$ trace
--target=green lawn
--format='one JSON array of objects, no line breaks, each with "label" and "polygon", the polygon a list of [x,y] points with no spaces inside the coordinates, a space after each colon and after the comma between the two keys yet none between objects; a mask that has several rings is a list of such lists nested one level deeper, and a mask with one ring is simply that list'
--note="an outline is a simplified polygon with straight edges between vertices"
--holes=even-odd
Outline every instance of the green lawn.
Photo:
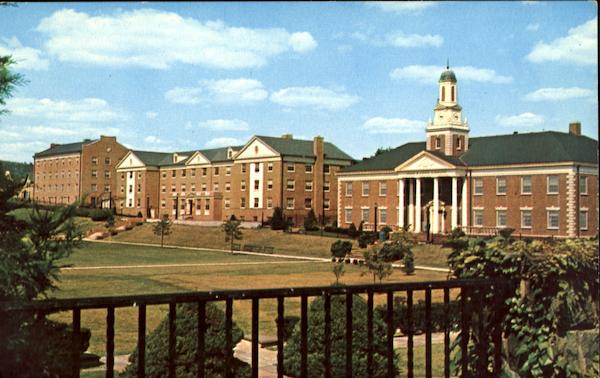
[{"label": "green lawn", "polygon": [[[63,270],[60,275],[59,290],[52,294],[58,298],[159,293],[195,290],[240,289],[330,285],[335,279],[331,269],[331,263],[307,262],[263,256],[233,255],[221,252],[189,250],[185,249],[136,246],[113,243],[100,243],[84,242],[81,249],[74,252],[64,263],[77,267],[104,267],[103,269]],[[137,308],[123,308],[116,310],[116,336],[115,345],[117,354],[130,353],[135,346],[137,335]],[[92,329],[90,352],[104,355],[106,310],[83,310],[82,315],[82,326]],[[265,299],[260,302],[260,334],[267,336],[275,336],[276,300]],[[250,335],[251,302],[237,300],[234,304],[234,320]],[[397,270],[385,281],[417,281],[446,279],[446,274],[419,270],[416,275],[408,276]],[[347,264],[342,283],[372,283],[372,277],[363,275],[363,271],[357,266]],[[152,331],[166,314],[167,306],[148,306],[147,329]],[[165,267],[144,267],[119,269],[115,266],[152,265],[157,264],[208,264],[197,266]],[[299,299],[288,299],[286,303],[286,314],[299,314]],[[53,318],[70,323],[71,313],[54,314]],[[441,300],[441,293],[434,293],[433,300]],[[376,303],[383,303],[384,297],[376,297]],[[415,300],[421,297],[416,293]],[[260,263],[251,265],[246,263]]]},{"label": "green lawn", "polygon": [[[95,229],[104,228],[104,222],[97,222],[93,221],[89,218],[85,217],[75,217],[75,222],[79,227],[81,231],[85,234],[88,230]],[[31,214],[34,210],[30,208],[19,208],[8,213],[12,215],[17,219],[24,220],[28,220]],[[40,209],[40,212],[46,212],[49,210]]]}]

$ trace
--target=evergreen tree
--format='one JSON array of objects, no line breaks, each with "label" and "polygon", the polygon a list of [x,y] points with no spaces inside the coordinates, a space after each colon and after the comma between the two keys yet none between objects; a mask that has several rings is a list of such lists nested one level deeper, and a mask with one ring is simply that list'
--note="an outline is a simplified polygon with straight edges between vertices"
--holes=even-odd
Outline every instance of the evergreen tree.
[{"label": "evergreen tree", "polygon": [[170,235],[171,233],[172,221],[170,221],[168,215],[165,214],[153,227],[153,231],[155,235],[160,236],[161,240],[161,248],[163,248],[164,237]]}]

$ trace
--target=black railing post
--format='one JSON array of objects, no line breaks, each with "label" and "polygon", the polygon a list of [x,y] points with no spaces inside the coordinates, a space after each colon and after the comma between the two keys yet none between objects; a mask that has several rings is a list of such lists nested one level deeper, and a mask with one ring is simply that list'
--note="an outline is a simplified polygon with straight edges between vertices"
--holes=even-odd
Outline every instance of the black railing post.
[{"label": "black railing post", "polygon": [[425,313],[426,331],[426,337],[425,341],[426,347],[426,378],[432,378],[432,339],[431,308],[431,289],[427,288],[425,293],[426,295]]},{"label": "black railing post", "polygon": [[169,304],[169,314],[168,318],[169,328],[168,351],[168,378],[175,378],[176,354],[176,304],[173,302]]},{"label": "black railing post", "polygon": [[444,288],[444,378],[450,378],[450,326],[449,315],[450,311],[449,304],[449,288]]},{"label": "black railing post", "polygon": [[373,332],[373,302],[374,296],[372,290],[368,290],[367,305],[367,348],[368,352],[367,357],[367,376],[370,378],[373,376]]},{"label": "black railing post", "polygon": [[107,337],[106,346],[106,378],[114,378],[114,333],[115,311],[114,306],[109,306],[107,309],[107,324],[106,339]]},{"label": "black railing post", "polygon": [[324,358],[324,374],[325,378],[331,378],[331,296],[329,293],[325,293],[324,296],[324,345],[325,349]]},{"label": "black railing post", "polygon": [[252,377],[256,378],[258,377],[259,361],[259,355],[258,357],[259,349],[258,347],[259,343],[259,298],[253,298],[252,301],[252,362],[251,366],[252,370]]},{"label": "black railing post", "polygon": [[224,376],[228,378],[233,377],[232,358],[232,353],[231,351],[233,347],[232,342],[232,298],[229,296],[226,300],[226,321],[225,325],[226,331],[226,362],[225,366],[226,372]]},{"label": "black railing post", "polygon": [[478,317],[478,326],[477,345],[478,357],[479,361],[477,374],[480,376],[487,376],[488,373],[487,368],[487,355],[488,339],[486,335],[484,338],[485,312],[485,292],[484,287],[480,286],[478,290],[479,295],[478,296],[479,302],[477,307],[479,310],[477,315]]},{"label": "black railing post", "polygon": [[301,354],[300,375],[302,378],[307,377],[308,373],[307,359],[308,353],[307,337],[308,327],[307,299],[307,295],[302,295],[301,298],[301,336],[301,341],[300,350]]},{"label": "black railing post", "polygon": [[[503,295],[494,295],[495,298],[494,303],[493,314],[492,318],[494,319],[493,329],[494,355],[494,361],[493,376],[500,376],[502,369],[502,320],[503,314],[502,310],[503,304]],[[498,291],[503,294],[505,292],[505,288],[502,285],[499,291],[498,288],[495,284],[492,288],[496,290],[491,290],[492,293],[498,293]]]},{"label": "black railing post", "polygon": [[413,366],[414,358],[414,351],[413,328],[413,316],[412,312],[413,308],[413,291],[408,289],[407,294],[407,327],[408,331],[407,346],[407,378],[414,378],[414,364]]},{"label": "black railing post", "polygon": [[468,299],[468,294],[469,290],[465,287],[461,287],[461,292],[461,334],[461,377],[469,377],[468,345],[469,341],[469,326],[468,321],[469,321],[467,305]]},{"label": "black railing post", "polygon": [[351,378],[353,373],[352,370],[352,340],[353,342],[352,333],[353,333],[352,310],[353,301],[352,292],[348,291],[346,295],[346,331],[345,335],[346,341],[346,366],[345,373],[347,378]]},{"label": "black railing post", "polygon": [[387,316],[388,320],[387,329],[387,348],[386,352],[387,356],[387,375],[391,378],[395,376],[394,355],[393,341],[394,331],[395,325],[393,319],[394,319],[393,298],[393,291],[387,291]]},{"label": "black railing post", "polygon": [[279,378],[283,377],[283,373],[284,361],[283,357],[284,327],[284,297],[280,296],[277,299],[277,314],[278,312],[277,321],[277,375]]},{"label": "black railing post", "polygon": [[81,355],[80,351],[81,345],[80,329],[81,325],[80,320],[81,313],[79,308],[74,308],[72,316],[73,317],[72,326],[72,364],[72,377],[80,377],[80,359]]},{"label": "black railing post", "polygon": [[198,302],[197,331],[197,378],[205,378],[205,346],[206,316],[206,302],[205,301]]},{"label": "black railing post", "polygon": [[138,312],[138,359],[137,374],[139,378],[145,377],[145,352],[146,314],[146,304],[143,303],[139,305]]}]

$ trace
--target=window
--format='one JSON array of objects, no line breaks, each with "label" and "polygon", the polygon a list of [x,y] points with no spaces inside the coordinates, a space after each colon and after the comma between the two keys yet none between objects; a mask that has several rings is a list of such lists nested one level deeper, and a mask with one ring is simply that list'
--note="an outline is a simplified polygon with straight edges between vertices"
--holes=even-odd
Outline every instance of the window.
[{"label": "window", "polygon": [[379,185],[379,196],[386,196],[387,194],[387,182],[380,182]]},{"label": "window", "polygon": [[346,196],[352,196],[353,192],[353,184],[352,182],[348,182],[347,184],[346,182],[346,188],[345,193],[346,191]]},{"label": "window", "polygon": [[191,176],[194,177],[195,177],[196,173],[196,169],[194,168],[192,169],[191,170]]},{"label": "window", "polygon": [[133,207],[133,204],[132,199],[129,199],[128,202],[128,207],[131,207],[129,208]]},{"label": "window", "polygon": [[176,210],[177,208],[177,202],[175,201],[174,200],[172,206],[173,210]]},{"label": "window", "polygon": [[499,227],[506,227],[507,223],[507,210],[505,209],[500,209],[496,210],[496,226]]},{"label": "window", "polygon": [[137,176],[139,180],[140,179],[142,178],[142,174],[140,171]]},{"label": "window", "polygon": [[186,169],[183,169],[181,172],[181,177],[186,177]]},{"label": "window", "polygon": [[230,207],[230,199],[228,198],[227,197],[224,201],[224,205],[225,209],[229,209]]},{"label": "window", "polygon": [[313,171],[313,166],[309,164],[305,165],[305,172],[308,173],[312,173]]},{"label": "window", "polygon": [[579,226],[580,230],[587,230],[588,228],[588,211],[586,210],[580,210],[579,215]]},{"label": "window", "polygon": [[579,194],[586,195],[588,194],[587,181],[587,176],[580,176],[579,179]]},{"label": "window", "polygon": [[110,157],[105,157],[105,163],[106,165],[110,165],[111,164],[111,160]]},{"label": "window", "polygon": [[207,174],[207,168],[202,168],[202,175],[204,178]]},{"label": "window", "polygon": [[369,183],[367,182],[362,182],[362,196],[368,196],[369,194]]},{"label": "window", "polygon": [[142,207],[141,206],[141,199],[139,198],[138,197],[136,203],[138,208]]},{"label": "window", "polygon": [[166,202],[165,200],[161,200],[161,208],[165,208],[166,206]]},{"label": "window", "polygon": [[163,171],[161,175],[161,176],[163,179],[166,178],[167,174],[166,171]]},{"label": "window", "polygon": [[219,190],[219,183],[214,183],[213,186],[213,190],[214,192],[218,192]]},{"label": "window", "polygon": [[170,171],[172,172],[172,177],[176,177],[176,171],[174,170]]},{"label": "window", "polygon": [[91,159],[92,165],[97,165],[98,161],[98,158],[94,156]]},{"label": "window", "polygon": [[369,219],[369,208],[365,208],[361,209],[361,221],[365,222],[363,223],[368,223]]},{"label": "window", "polygon": [[330,172],[330,165],[326,164],[324,166],[324,172],[325,174],[329,174]]},{"label": "window", "polygon": [[260,186],[260,181],[258,180],[254,180],[254,190],[259,190]]},{"label": "window", "polygon": [[240,184],[240,189],[243,191],[247,190],[246,189],[246,184],[245,180],[242,180]]},{"label": "window", "polygon": [[226,183],[225,184],[225,191],[228,192],[230,191],[231,187],[230,183],[228,182]]},{"label": "window", "polygon": [[219,176],[219,167],[214,167],[214,176]]},{"label": "window", "polygon": [[246,163],[242,163],[241,166],[241,171],[242,173],[246,173]]},{"label": "window", "polygon": [[273,186],[273,182],[272,180],[268,180],[267,183],[267,190],[272,190]]},{"label": "window", "polygon": [[97,184],[91,184],[91,191],[93,192],[97,192]]},{"label": "window", "polygon": [[259,198],[254,198],[254,208],[258,208],[259,206]]},{"label": "window", "polygon": [[558,194],[559,192],[559,177],[554,175],[552,175],[547,177],[547,194]]},{"label": "window", "polygon": [[505,177],[497,177],[496,180],[496,194],[499,195],[505,195],[506,193],[507,188],[506,185],[507,185]]},{"label": "window", "polygon": [[384,224],[388,223],[387,222],[387,209],[385,208],[379,208],[379,223]]},{"label": "window", "polygon": [[442,90],[441,101],[445,101],[445,88],[446,87],[442,86]]},{"label": "window", "polygon": [[311,181],[306,181],[305,184],[305,191],[312,191],[313,189],[313,182]]},{"label": "window", "polygon": [[93,178],[97,177],[97,170],[92,170],[91,173],[91,177],[95,177]]},{"label": "window", "polygon": [[483,216],[484,214],[483,209],[474,209],[473,212],[473,221],[474,226],[480,227],[483,226]]},{"label": "window", "polygon": [[310,198],[305,198],[304,205],[305,209],[311,209],[312,207],[312,199]]},{"label": "window", "polygon": [[294,209],[295,207],[295,199],[293,198],[286,198],[286,208],[289,209]]},{"label": "window", "polygon": [[242,209],[246,207],[246,199],[245,197],[241,197],[240,202],[240,208],[242,208]]},{"label": "window", "polygon": [[104,187],[104,192],[109,192],[111,191],[110,186],[109,184],[105,184]]},{"label": "window", "polygon": [[208,212],[210,209],[210,201],[211,200],[207,199],[205,201],[205,212]]},{"label": "window", "polygon": [[104,172],[104,178],[106,179],[110,179],[110,171],[106,170]]},{"label": "window", "polygon": [[176,192],[176,186],[174,185],[171,186],[171,191],[174,192]]},{"label": "window", "polygon": [[165,193],[166,191],[166,187],[167,186],[163,185],[161,187],[161,192]]},{"label": "window", "polygon": [[268,163],[267,168],[268,168],[268,172],[272,172],[273,170],[273,163]]},{"label": "window", "polygon": [[120,186],[120,192],[123,193],[124,193],[124,186]]},{"label": "window", "polygon": [[229,166],[225,168],[226,171],[225,172],[226,176],[230,176],[231,174],[231,166],[230,168]]},{"label": "window", "polygon": [[181,192],[184,193],[186,192],[186,187],[184,183],[182,186],[181,184]]},{"label": "window", "polygon": [[295,190],[295,181],[293,180],[287,180],[286,187],[286,188],[288,191],[292,191]]},{"label": "window", "polygon": [[325,199],[324,202],[323,206],[325,210],[329,210],[330,208],[330,201],[329,199]]},{"label": "window", "polygon": [[267,208],[270,209],[273,207],[273,202],[271,197],[268,197],[266,201]]},{"label": "window", "polygon": [[344,208],[345,222],[346,223],[352,223],[352,209],[350,208],[346,208],[345,210]]},{"label": "window", "polygon": [[461,137],[457,137],[456,144],[456,148],[457,150],[461,150],[462,148],[462,139]]},{"label": "window", "polygon": [[474,188],[474,194],[477,195],[483,195],[484,190],[483,189],[483,179],[481,178],[475,178],[473,182]]},{"label": "window", "polygon": [[550,229],[558,229],[560,224],[559,217],[561,212],[557,209],[550,209],[552,210],[547,210],[547,228]]},{"label": "window", "polygon": [[256,173],[260,172],[260,163],[255,163],[254,166],[254,172]]},{"label": "window", "polygon": [[441,149],[441,138],[439,137],[435,137],[435,149]]},{"label": "window", "polygon": [[196,187],[195,184],[192,184],[191,187],[191,192],[195,192],[196,191]]},{"label": "window", "polygon": [[207,184],[206,183],[202,183],[201,186],[201,191],[206,192],[207,188]]},{"label": "window", "polygon": [[521,179],[521,194],[532,194],[532,180],[531,176],[523,176]]},{"label": "window", "polygon": [[523,209],[525,210],[521,210],[521,228],[531,228],[532,226],[532,211],[529,209]]},{"label": "window", "polygon": [[292,162],[292,164],[287,164],[287,172],[295,172],[295,166]]},{"label": "window", "polygon": [[330,190],[330,182],[328,181],[324,181],[324,183],[323,188],[324,192],[329,192]]},{"label": "window", "polygon": [[138,183],[137,186],[137,192],[141,192],[142,187],[141,184]]},{"label": "window", "polygon": [[198,199],[196,202],[196,210],[200,211],[202,207],[201,204],[201,199]]}]

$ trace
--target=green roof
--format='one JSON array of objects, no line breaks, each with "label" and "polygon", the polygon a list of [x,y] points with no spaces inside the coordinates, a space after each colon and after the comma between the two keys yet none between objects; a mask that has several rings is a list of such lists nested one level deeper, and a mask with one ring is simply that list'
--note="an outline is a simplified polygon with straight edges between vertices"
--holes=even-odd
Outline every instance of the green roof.
[{"label": "green roof", "polygon": [[[574,134],[551,131],[542,132],[502,135],[482,137],[473,137],[469,139],[469,150],[459,157],[447,156],[437,151],[428,151],[432,154],[457,166],[474,166],[524,164],[566,162],[576,162],[598,164],[598,141],[585,136],[579,136]],[[425,142],[408,143],[379,155],[366,159],[354,165],[342,169],[342,172],[380,171],[392,170],[425,149]]]},{"label": "green roof", "polygon": [[455,74],[452,70],[448,69],[444,70],[446,71],[443,71],[440,77],[439,81],[449,81],[456,82],[457,80]]},{"label": "green roof", "polygon": [[72,143],[64,144],[57,144],[52,147],[40,152],[34,154],[34,158],[38,158],[52,156],[70,154],[74,153],[81,152],[83,145],[96,141],[94,140],[84,140],[84,141]]},{"label": "green roof", "polygon": [[150,166],[159,166],[167,164],[172,163],[172,153],[146,151],[132,150],[132,153],[142,161],[145,165]]},{"label": "green roof", "polygon": [[[313,140],[303,140],[287,138],[264,136],[256,136],[266,143],[280,154],[286,156],[311,157],[315,157],[313,149]],[[355,160],[333,144],[328,142],[324,142],[324,153],[326,159],[347,160]]]}]

